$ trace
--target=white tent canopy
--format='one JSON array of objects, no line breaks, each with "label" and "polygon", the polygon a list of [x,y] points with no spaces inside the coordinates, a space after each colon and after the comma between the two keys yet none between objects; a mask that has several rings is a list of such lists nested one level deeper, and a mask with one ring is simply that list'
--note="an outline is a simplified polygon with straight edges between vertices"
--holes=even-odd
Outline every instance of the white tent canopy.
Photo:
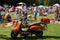
[{"label": "white tent canopy", "polygon": [[57,4],[52,5],[55,6],[60,6],[60,5],[56,3]]},{"label": "white tent canopy", "polygon": [[16,4],[26,4],[22,2],[18,3]]}]

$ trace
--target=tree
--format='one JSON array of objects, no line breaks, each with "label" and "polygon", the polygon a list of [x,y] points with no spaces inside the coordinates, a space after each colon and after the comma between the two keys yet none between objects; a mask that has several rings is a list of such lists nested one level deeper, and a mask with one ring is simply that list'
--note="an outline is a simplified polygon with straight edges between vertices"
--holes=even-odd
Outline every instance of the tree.
[{"label": "tree", "polygon": [[60,4],[60,0],[44,0],[44,5],[45,5],[49,6],[50,4],[50,6],[56,4],[56,3]]},{"label": "tree", "polygon": [[0,0],[0,4],[6,4],[11,5],[15,5],[20,2],[24,2],[28,5],[31,5],[35,3],[35,4],[39,4],[40,3],[36,0]]},{"label": "tree", "polygon": [[44,0],[44,5],[48,6],[50,1],[52,0]]},{"label": "tree", "polygon": [[0,0],[0,4],[6,4],[11,5],[15,5],[20,2],[24,2],[28,5],[30,5],[34,4],[34,3],[38,5],[43,4],[49,6],[49,5],[53,5],[57,3],[59,3],[60,5],[60,0]]}]

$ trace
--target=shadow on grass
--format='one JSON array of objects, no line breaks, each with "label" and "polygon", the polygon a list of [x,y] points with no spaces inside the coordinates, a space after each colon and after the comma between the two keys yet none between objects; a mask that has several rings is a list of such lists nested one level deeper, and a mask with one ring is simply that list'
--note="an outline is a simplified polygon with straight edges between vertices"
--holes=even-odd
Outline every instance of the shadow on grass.
[{"label": "shadow on grass", "polygon": [[11,40],[33,40],[42,39],[51,38],[60,39],[60,36],[44,36],[40,38],[38,37],[33,36],[27,37],[20,37],[13,39],[9,37],[8,37],[5,35],[0,35],[0,39]]}]

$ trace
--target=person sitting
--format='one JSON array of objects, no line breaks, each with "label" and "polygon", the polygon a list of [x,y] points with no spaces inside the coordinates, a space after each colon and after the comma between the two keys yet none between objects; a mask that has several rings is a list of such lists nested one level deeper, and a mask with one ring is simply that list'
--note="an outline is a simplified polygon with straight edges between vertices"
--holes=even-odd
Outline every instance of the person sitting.
[{"label": "person sitting", "polygon": [[11,18],[10,14],[8,12],[5,16],[7,22],[11,22],[12,21]]}]

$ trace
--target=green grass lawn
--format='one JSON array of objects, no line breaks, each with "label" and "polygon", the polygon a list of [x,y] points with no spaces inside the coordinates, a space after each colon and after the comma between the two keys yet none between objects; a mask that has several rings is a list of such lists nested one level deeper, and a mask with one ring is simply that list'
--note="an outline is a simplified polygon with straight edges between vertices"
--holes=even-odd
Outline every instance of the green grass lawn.
[{"label": "green grass lawn", "polygon": [[[18,38],[14,39],[13,39],[10,37],[12,26],[5,28],[7,27],[4,27],[0,26],[0,40],[60,40],[60,24],[58,23],[52,23],[48,24],[48,29],[43,31],[44,33],[43,32],[43,37],[41,38],[35,37],[33,34],[32,37],[26,37],[28,38],[22,37],[18,35]],[[54,18],[52,17],[55,15],[51,14],[47,16],[50,18]],[[40,16],[36,17],[38,18],[37,21],[40,21],[40,18],[43,18]]]}]

